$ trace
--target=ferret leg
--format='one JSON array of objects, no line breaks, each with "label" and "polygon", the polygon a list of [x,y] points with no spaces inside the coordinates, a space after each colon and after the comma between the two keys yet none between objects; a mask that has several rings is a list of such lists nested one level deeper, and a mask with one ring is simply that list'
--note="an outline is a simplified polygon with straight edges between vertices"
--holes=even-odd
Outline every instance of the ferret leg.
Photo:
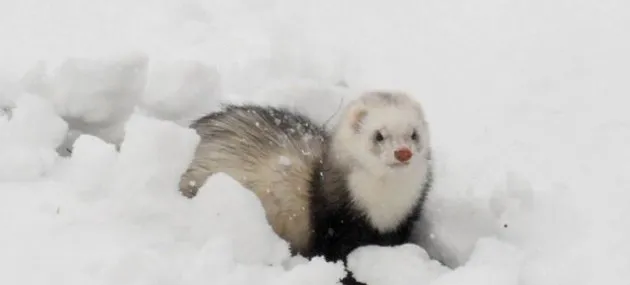
[{"label": "ferret leg", "polygon": [[193,198],[197,193],[200,187],[204,184],[208,177],[212,175],[213,173],[206,170],[200,168],[193,163],[181,177],[179,185],[179,190],[181,194],[188,198]]}]

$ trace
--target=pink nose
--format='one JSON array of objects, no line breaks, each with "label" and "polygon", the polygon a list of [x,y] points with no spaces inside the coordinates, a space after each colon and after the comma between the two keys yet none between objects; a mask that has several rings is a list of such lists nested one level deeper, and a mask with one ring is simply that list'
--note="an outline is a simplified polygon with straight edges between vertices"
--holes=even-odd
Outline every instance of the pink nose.
[{"label": "pink nose", "polygon": [[409,148],[403,147],[399,149],[398,149],[394,152],[395,158],[401,162],[406,162],[411,158],[413,154],[411,150]]}]

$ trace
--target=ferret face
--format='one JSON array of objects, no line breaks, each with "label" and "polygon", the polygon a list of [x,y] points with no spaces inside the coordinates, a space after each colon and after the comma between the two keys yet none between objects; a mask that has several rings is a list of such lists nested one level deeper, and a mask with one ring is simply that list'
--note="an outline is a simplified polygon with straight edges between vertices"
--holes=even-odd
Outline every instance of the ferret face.
[{"label": "ferret face", "polygon": [[369,93],[351,107],[347,114],[351,126],[344,137],[345,151],[349,153],[355,161],[368,168],[375,174],[384,174],[393,171],[403,171],[412,170],[417,166],[424,165],[429,144],[429,134],[428,127],[425,121],[423,112],[419,104],[406,95],[394,93]]},{"label": "ferret face", "polygon": [[[425,134],[422,125],[409,120],[407,116],[413,117],[413,114],[407,114],[403,117],[386,117],[378,118],[382,116],[387,116],[387,114],[372,114],[371,118],[366,118],[366,123],[364,123],[361,135],[363,139],[369,142],[369,152],[374,156],[379,158],[383,164],[392,167],[402,167],[410,164],[423,148],[422,136]],[[397,110],[404,113],[404,110]]]}]

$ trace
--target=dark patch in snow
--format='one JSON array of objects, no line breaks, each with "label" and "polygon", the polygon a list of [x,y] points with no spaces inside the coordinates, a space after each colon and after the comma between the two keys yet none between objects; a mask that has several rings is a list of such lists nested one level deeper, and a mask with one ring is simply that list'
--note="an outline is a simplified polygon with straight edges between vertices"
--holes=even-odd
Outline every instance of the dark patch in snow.
[{"label": "dark patch in snow", "polygon": [[12,112],[12,108],[7,106],[2,106],[4,107],[0,107],[0,117],[7,117],[7,120],[11,120],[12,118],[13,113]]}]

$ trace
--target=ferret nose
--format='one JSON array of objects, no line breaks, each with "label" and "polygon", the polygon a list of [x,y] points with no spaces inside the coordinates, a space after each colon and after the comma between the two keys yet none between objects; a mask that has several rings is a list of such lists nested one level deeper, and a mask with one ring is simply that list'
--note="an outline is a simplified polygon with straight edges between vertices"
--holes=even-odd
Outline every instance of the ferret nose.
[{"label": "ferret nose", "polygon": [[410,149],[406,147],[403,147],[398,149],[394,151],[395,158],[401,162],[406,162],[411,158],[413,154],[411,150]]}]

